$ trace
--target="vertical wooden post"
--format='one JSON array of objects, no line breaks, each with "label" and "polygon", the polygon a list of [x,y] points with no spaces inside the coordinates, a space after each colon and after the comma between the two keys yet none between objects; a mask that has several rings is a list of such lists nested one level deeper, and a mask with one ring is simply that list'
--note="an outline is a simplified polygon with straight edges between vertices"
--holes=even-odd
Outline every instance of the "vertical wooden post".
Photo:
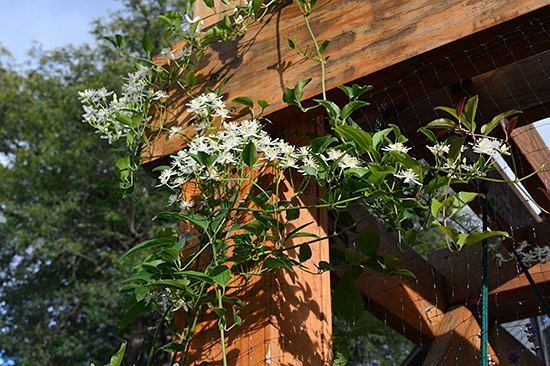
[{"label": "vertical wooden post", "polygon": [[[247,308],[241,313],[243,322],[226,333],[226,351],[229,365],[242,366],[252,366],[267,365],[272,366],[313,365],[320,366],[332,364],[332,330],[330,273],[313,274],[297,268],[293,271],[282,269],[270,275],[252,278],[228,295],[240,297]],[[216,315],[208,310],[203,317],[192,341],[189,354],[190,365],[199,364],[205,360],[212,365],[222,365],[221,345]],[[327,211],[323,209],[302,209],[298,219],[291,222],[290,230],[306,224],[310,224],[304,231],[323,237],[327,235]],[[327,239],[311,244],[312,258],[304,264],[312,272],[317,272],[315,265],[322,261],[329,261],[329,244]],[[318,187],[312,186],[308,193],[300,196],[297,205],[308,206],[315,205],[321,193]],[[288,179],[283,185],[280,195],[281,200],[290,199],[295,195]],[[305,132],[314,128],[305,120],[292,122],[292,128]],[[290,239],[285,245],[291,247],[311,239],[311,237]],[[176,327],[181,329],[184,319],[180,316],[176,316]],[[290,250],[289,255],[297,257],[296,250]],[[284,123],[277,126],[284,131]],[[290,143],[298,143],[290,139]],[[294,180],[301,178],[294,176]]]}]

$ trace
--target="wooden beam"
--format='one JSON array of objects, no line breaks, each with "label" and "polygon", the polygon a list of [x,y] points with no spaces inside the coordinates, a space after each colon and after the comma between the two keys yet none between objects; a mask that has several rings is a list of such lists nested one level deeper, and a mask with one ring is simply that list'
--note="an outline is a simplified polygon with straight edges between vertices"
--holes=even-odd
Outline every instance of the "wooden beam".
[{"label": "wooden beam", "polygon": [[[357,3],[341,0],[333,0],[331,4],[312,15],[310,20],[313,30],[319,39],[332,39],[327,54],[332,57],[327,73],[327,88],[332,89],[343,83],[350,82],[459,39],[548,5],[546,0],[511,0],[496,3],[483,0],[450,0],[442,4],[427,0],[408,1],[404,0],[389,0]],[[227,100],[244,95],[266,100],[272,103],[267,112],[273,113],[285,107],[281,99],[284,87],[293,87],[299,80],[318,74],[319,70],[313,63],[305,61],[287,45],[286,38],[291,36],[303,47],[311,42],[296,5],[280,7],[266,17],[264,21],[249,27],[247,34],[241,39],[212,47],[203,58],[201,69],[197,74],[197,93],[214,84],[222,78],[228,77],[229,81],[224,91]],[[168,100],[168,114],[164,123],[187,126],[189,119],[186,113],[186,99],[181,91],[174,87]],[[180,139],[169,139],[165,136],[150,153],[151,160],[166,155],[181,149]],[[316,77],[305,91],[304,98],[309,98],[321,93],[320,77]],[[184,48],[186,42],[179,42],[172,47],[177,50]],[[157,59],[158,63],[163,64],[166,60]],[[186,131],[192,136],[192,127]],[[252,80],[250,76],[257,76],[258,80]],[[238,104],[229,106],[239,108]]]},{"label": "wooden beam", "polygon": [[507,359],[510,351],[514,351],[519,357],[516,365],[521,366],[543,366],[544,362],[535,356],[536,355],[528,349],[505,329],[501,325],[495,324],[489,327],[489,342],[492,346],[496,354],[501,361],[501,363],[508,364]]},{"label": "wooden beam", "polygon": [[[499,266],[495,260],[490,260],[488,281],[489,295],[489,315],[490,319],[500,322],[520,319],[544,313],[541,309],[540,303],[535,293],[524,274],[518,272],[515,261],[508,261]],[[449,291],[447,300],[449,304],[462,304],[467,303],[474,307],[480,302],[481,290],[481,246],[477,245],[463,250],[459,253],[451,253],[445,249],[429,253],[429,262],[447,279],[447,287]],[[533,266],[528,270],[545,297],[550,297],[550,264],[546,263]]]},{"label": "wooden beam", "polygon": [[[448,311],[444,316],[438,329],[438,336],[434,339],[423,364],[425,366],[452,366],[461,365],[476,366],[480,364],[480,346],[481,340],[479,336],[481,328],[473,314],[466,306],[462,305]],[[495,365],[506,365],[506,359],[499,358],[489,342],[488,349],[488,353]]]},{"label": "wooden beam", "polygon": [[[542,166],[546,166],[537,173],[538,176],[543,185],[539,189],[546,191],[545,195],[550,199],[550,168],[548,165],[550,162],[550,152],[546,144],[533,125],[519,127],[513,130],[511,134],[512,139],[529,165],[529,171],[538,171]],[[543,95],[545,102],[550,102],[550,95]]]},{"label": "wooden beam", "polygon": [[[405,276],[385,276],[366,271],[356,280],[356,284],[367,300],[367,309],[395,330],[415,343],[427,348],[436,335],[436,331],[440,320],[447,307],[445,279],[425,260],[413,250],[402,251],[398,246],[396,236],[388,231],[372,216],[366,220],[362,226],[370,225],[375,227],[379,230],[381,237],[380,255],[392,254],[401,260],[400,267],[407,269],[414,273],[416,278]],[[349,211],[355,219],[363,218],[366,213],[364,209],[357,207],[353,207]]]}]

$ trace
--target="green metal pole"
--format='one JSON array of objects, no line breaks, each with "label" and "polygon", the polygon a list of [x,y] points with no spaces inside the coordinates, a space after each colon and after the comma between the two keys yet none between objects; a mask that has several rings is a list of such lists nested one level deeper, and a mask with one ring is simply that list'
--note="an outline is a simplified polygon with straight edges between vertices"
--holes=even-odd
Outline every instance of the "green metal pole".
[{"label": "green metal pole", "polygon": [[[488,240],[483,238],[482,243],[482,291],[481,328],[482,328],[481,337],[480,366],[488,366]],[[483,211],[482,215],[483,225],[483,231],[486,231],[488,226],[488,202],[486,198],[483,201]]]}]

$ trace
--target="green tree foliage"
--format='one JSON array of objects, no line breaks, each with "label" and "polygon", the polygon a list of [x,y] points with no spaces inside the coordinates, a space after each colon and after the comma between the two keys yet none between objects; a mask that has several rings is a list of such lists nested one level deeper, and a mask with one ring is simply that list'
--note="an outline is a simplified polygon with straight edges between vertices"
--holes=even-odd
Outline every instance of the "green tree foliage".
[{"label": "green tree foliage", "polygon": [[[160,32],[154,25],[156,16],[185,6],[184,0],[144,1],[126,0],[124,10],[111,15],[110,21],[96,21],[92,32],[100,42],[95,46],[65,47],[46,52],[39,50],[32,56],[35,67],[24,69],[14,64],[4,50],[0,56],[0,195],[0,356],[19,365],[84,365],[93,360],[106,361],[123,340],[130,338],[128,362],[134,363],[141,346],[141,338],[132,340],[131,333],[116,335],[117,324],[124,299],[112,294],[131,270],[133,257],[118,263],[120,255],[137,243],[152,236],[155,228],[151,218],[166,201],[161,197],[150,198],[155,182],[145,174],[127,202],[106,201],[110,190],[93,187],[110,174],[114,177],[112,166],[122,152],[109,150],[108,141],[98,139],[87,124],[81,122],[82,109],[76,91],[104,86],[115,91],[121,82],[120,76],[131,70],[131,62],[117,56],[100,37],[117,32],[140,41],[144,32],[149,32],[155,46],[164,45],[160,40]],[[137,54],[141,46],[139,42],[126,46]]]}]

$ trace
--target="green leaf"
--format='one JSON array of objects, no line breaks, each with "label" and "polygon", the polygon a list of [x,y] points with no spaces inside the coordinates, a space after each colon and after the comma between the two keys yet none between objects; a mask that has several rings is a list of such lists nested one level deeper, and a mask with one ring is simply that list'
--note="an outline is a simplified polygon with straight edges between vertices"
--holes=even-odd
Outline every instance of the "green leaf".
[{"label": "green leaf", "polygon": [[345,120],[348,116],[349,116],[355,111],[365,106],[369,105],[369,103],[362,101],[357,100],[349,103],[344,106],[341,111],[341,118]]},{"label": "green leaf", "polygon": [[493,118],[490,122],[486,124],[481,127],[481,133],[485,135],[488,135],[500,122],[502,118],[508,118],[514,115],[522,113],[522,111],[516,110],[512,110],[499,114]]},{"label": "green leaf", "polygon": [[113,188],[114,187],[120,183],[120,180],[111,180],[107,179],[109,180],[103,180],[98,183],[95,186],[94,184],[94,189],[105,187],[109,188]]},{"label": "green leaf", "polygon": [[334,351],[333,349],[334,355],[333,366],[345,366],[347,365],[350,358],[350,354],[348,345],[346,341],[344,340],[343,340],[339,342],[334,342]]},{"label": "green leaf", "polygon": [[480,193],[464,191],[460,191],[456,196],[461,203],[461,207],[463,207],[469,203],[477,197],[484,197],[484,195]]},{"label": "green leaf", "polygon": [[364,255],[370,256],[378,250],[380,246],[381,240],[380,235],[377,229],[371,226],[365,226],[357,235],[355,239],[355,245],[358,251]]},{"label": "green leaf", "polygon": [[162,279],[150,283],[148,286],[153,286],[170,287],[177,288],[182,290],[186,290],[190,282],[188,279]]},{"label": "green leaf", "polygon": [[252,0],[252,8],[255,16],[257,17],[259,14],[259,12],[263,3],[263,0]]},{"label": "green leaf", "polygon": [[393,275],[405,275],[414,278],[416,278],[415,274],[410,271],[406,269],[395,269],[390,273]]},{"label": "green leaf", "polygon": [[283,96],[283,101],[289,105],[300,106],[300,104],[296,102],[296,99],[294,94],[294,90],[286,87],[285,88]]},{"label": "green leaf", "polygon": [[140,243],[133,247],[120,257],[119,260],[120,261],[130,255],[143,250],[155,247],[164,246],[170,246],[174,244],[173,240],[169,238],[157,238],[155,239],[151,239]]},{"label": "green leaf", "polygon": [[219,286],[225,287],[228,285],[232,278],[231,272],[229,268],[227,266],[223,265],[219,265],[215,267],[210,271],[209,275]]},{"label": "green leaf", "polygon": [[475,118],[478,106],[478,99],[480,98],[476,95],[470,98],[469,98],[465,105],[464,109],[464,113],[460,116],[460,120],[465,124],[467,128],[471,129],[473,132],[475,129]]},{"label": "green leaf", "polygon": [[345,321],[351,325],[360,319],[365,310],[365,306],[363,298],[356,285],[351,275],[347,271],[340,279],[334,291],[332,308],[336,317]]},{"label": "green leaf", "polygon": [[446,234],[449,239],[455,243],[457,243],[459,239],[459,235],[458,231],[454,228],[444,226],[438,221],[434,221],[434,223],[442,232]]},{"label": "green leaf", "polygon": [[205,230],[207,230],[209,223],[208,219],[205,217],[199,215],[187,213],[185,213],[180,215],[181,218],[187,220],[197,226]]},{"label": "green leaf", "polygon": [[232,309],[234,321],[235,326],[236,325],[240,325],[242,322],[242,321],[241,317],[237,314],[236,309],[233,305]]},{"label": "green leaf", "polygon": [[259,106],[263,109],[267,108],[270,104],[267,101],[263,100],[258,100],[257,102]]},{"label": "green leaf", "polygon": [[211,284],[215,284],[214,283],[213,279],[204,273],[202,272],[201,272],[189,270],[185,271],[181,271],[173,273],[176,275],[181,275],[186,277],[204,282]]},{"label": "green leaf", "polygon": [[468,235],[466,241],[466,246],[470,246],[485,239],[496,236],[503,236],[507,237],[510,235],[506,232],[502,231],[487,231],[485,232],[473,232]]},{"label": "green leaf", "polygon": [[297,206],[296,208],[293,208],[286,210],[286,220],[288,221],[292,221],[298,219],[300,215],[300,210]]},{"label": "green leaf", "polygon": [[181,352],[185,352],[187,348],[185,344],[171,342],[159,348],[159,350],[161,350],[165,352],[174,353]]},{"label": "green leaf", "polygon": [[289,47],[294,50],[296,48],[296,44],[294,40],[291,38],[286,39],[288,40]]},{"label": "green leaf", "polygon": [[116,34],[115,36],[117,48],[119,49],[123,49],[125,45],[126,44],[123,36],[119,34]]},{"label": "green leaf", "polygon": [[358,154],[363,154],[367,152],[373,145],[372,137],[368,133],[361,129],[350,126],[339,126],[335,127],[335,131],[346,140],[353,141],[357,150]]},{"label": "green leaf", "polygon": [[371,173],[367,180],[371,183],[376,184],[381,183],[384,178],[389,174],[394,174],[396,173],[396,169],[394,167],[390,166],[383,166],[372,164],[368,166]]},{"label": "green leaf", "polygon": [[338,118],[340,115],[341,110],[340,109],[335,103],[331,101],[318,99],[314,99],[314,101],[325,107],[330,116],[335,117],[333,118]]},{"label": "green leaf", "polygon": [[373,148],[374,150],[378,150],[380,146],[386,137],[392,130],[391,128],[386,128],[386,129],[379,131],[374,134],[372,139],[373,143]]},{"label": "green leaf", "polygon": [[227,312],[226,308],[216,307],[212,309],[218,316],[219,317],[221,318],[225,316]]},{"label": "green leaf", "polygon": [[109,366],[120,366],[122,363],[124,356],[126,348],[127,343],[125,342],[123,343],[122,343],[119,350],[111,357],[110,361]]},{"label": "green leaf", "polygon": [[241,97],[233,98],[231,102],[247,106],[248,108],[252,110],[254,106],[254,104],[251,98],[244,96]]},{"label": "green leaf", "polygon": [[144,299],[147,294],[148,290],[147,287],[143,286],[137,286],[134,291],[136,298],[137,301],[140,301]]},{"label": "green leaf", "polygon": [[264,232],[266,228],[265,224],[259,221],[256,220],[254,221],[249,222],[241,227],[243,229],[257,236],[259,236]]},{"label": "green leaf", "polygon": [[446,118],[439,118],[427,124],[425,128],[431,129],[429,128],[446,129],[456,129],[457,127],[457,123],[453,121]]},{"label": "green leaf", "polygon": [[196,82],[196,76],[194,71],[189,71],[186,75],[185,79],[185,83],[191,88],[192,88],[195,86]]},{"label": "green leaf", "polygon": [[300,261],[300,262],[304,262],[308,260],[312,257],[312,251],[309,245],[310,244],[305,243],[300,246],[298,257]]},{"label": "green leaf", "polygon": [[306,85],[312,80],[311,78],[307,78],[307,79],[302,80],[297,83],[294,88],[294,95],[295,101],[299,104],[303,95],[303,91]]},{"label": "green leaf", "polygon": [[363,255],[356,250],[352,248],[347,248],[345,251],[345,258],[348,264],[354,266],[356,266],[360,265],[364,258]]},{"label": "green leaf", "polygon": [[207,7],[211,8],[211,9],[215,10],[214,1],[215,0],[203,0]]},{"label": "green leaf", "polygon": [[439,107],[435,107],[434,110],[440,110],[444,111],[448,113],[452,116],[457,119],[459,118],[457,113],[455,109],[453,108],[441,106],[437,106]]},{"label": "green leaf", "polygon": [[244,148],[241,154],[243,160],[246,165],[252,169],[253,169],[258,159],[258,154],[256,148],[256,147],[253,141],[250,141]]},{"label": "green leaf", "polygon": [[124,181],[129,175],[130,171],[130,156],[131,155],[127,154],[126,155],[118,160],[115,165],[115,173],[120,179]]},{"label": "green leaf", "polygon": [[417,161],[413,158],[407,154],[399,151],[390,151],[389,154],[398,162],[402,164],[404,168],[409,169],[413,169],[417,174],[421,176],[422,174],[422,169],[418,161]]},{"label": "green leaf", "polygon": [[170,166],[166,165],[162,165],[158,166],[152,169],[151,171],[155,172],[158,171],[166,170],[171,168]]},{"label": "green leaf", "polygon": [[326,40],[322,42],[319,47],[319,52],[321,55],[325,52],[327,48],[330,43],[330,40]]},{"label": "green leaf", "polygon": [[447,158],[451,163],[455,161],[460,155],[460,153],[466,139],[466,137],[452,136],[446,140],[446,143],[450,145],[449,152],[447,156]]},{"label": "green leaf", "polygon": [[341,90],[347,95],[350,100],[353,99],[353,89],[350,87],[345,85],[341,85],[337,87],[337,88]]},{"label": "green leaf", "polygon": [[423,127],[418,130],[418,131],[424,134],[429,140],[435,144],[435,143],[439,143],[438,142],[436,135],[433,132],[428,129],[427,129],[424,127]]},{"label": "green leaf", "polygon": [[119,324],[118,331],[119,332],[127,326],[131,322],[137,317],[147,312],[153,308],[153,303],[146,304],[143,300],[133,305],[126,313],[121,320]]},{"label": "green leaf", "polygon": [[319,153],[319,154],[325,151],[328,146],[334,141],[338,141],[332,136],[323,136],[315,138],[310,145],[312,149],[315,153]]},{"label": "green leaf", "polygon": [[142,39],[142,45],[144,52],[148,55],[150,55],[152,51],[153,47],[152,42],[148,33],[145,33]]},{"label": "green leaf", "polygon": [[436,219],[438,218],[439,212],[443,204],[434,198],[432,198],[431,205],[431,212],[432,216]]},{"label": "green leaf", "polygon": [[391,254],[388,254],[384,256],[384,258],[383,262],[386,270],[391,271],[395,269],[399,264],[400,262],[398,258]]},{"label": "green leaf", "polygon": [[269,257],[264,260],[264,265],[268,268],[274,269],[277,268],[285,268],[291,271],[293,271],[292,265],[291,264],[286,262],[279,258],[273,257]]}]

